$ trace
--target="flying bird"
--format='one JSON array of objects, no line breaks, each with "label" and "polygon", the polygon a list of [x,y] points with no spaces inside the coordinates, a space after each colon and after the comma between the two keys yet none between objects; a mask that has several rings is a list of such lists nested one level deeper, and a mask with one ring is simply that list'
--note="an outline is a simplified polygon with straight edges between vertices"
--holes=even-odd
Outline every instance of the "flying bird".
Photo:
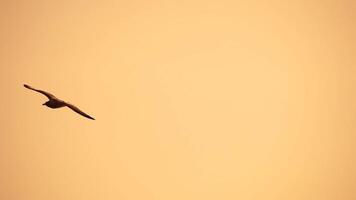
[{"label": "flying bird", "polygon": [[85,117],[90,119],[95,120],[95,119],[82,111],[77,107],[72,104],[71,104],[60,99],[59,99],[52,94],[48,92],[41,90],[36,89],[26,84],[24,84],[24,87],[31,90],[38,92],[46,96],[49,100],[41,105],[45,105],[50,108],[55,109],[63,107],[68,107],[75,112]]}]

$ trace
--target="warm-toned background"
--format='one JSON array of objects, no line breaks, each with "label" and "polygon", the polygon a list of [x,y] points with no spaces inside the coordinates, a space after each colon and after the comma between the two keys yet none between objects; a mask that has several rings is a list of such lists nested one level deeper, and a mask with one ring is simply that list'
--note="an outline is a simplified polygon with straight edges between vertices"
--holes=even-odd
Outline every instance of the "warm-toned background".
[{"label": "warm-toned background", "polygon": [[[152,0],[104,1],[64,0],[60,1],[10,0],[0,2],[0,86],[1,92],[0,111],[0,199],[7,200],[245,200],[356,200],[356,113],[355,2],[351,0],[265,1],[207,0],[171,1]],[[51,110],[41,106],[46,98],[22,87],[23,82],[47,90],[66,100],[73,102],[95,117],[96,121],[88,120],[66,109]]]}]

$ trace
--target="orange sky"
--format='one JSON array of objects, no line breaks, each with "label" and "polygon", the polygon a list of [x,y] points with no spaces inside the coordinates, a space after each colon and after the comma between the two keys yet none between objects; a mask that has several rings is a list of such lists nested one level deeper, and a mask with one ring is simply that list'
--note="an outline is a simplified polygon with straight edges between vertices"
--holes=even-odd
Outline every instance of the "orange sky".
[{"label": "orange sky", "polygon": [[[0,87],[2,91],[0,109],[0,199],[9,200],[118,200],[200,200],[303,200],[354,200],[356,182],[355,63],[355,34],[356,4],[353,0],[323,1],[319,0],[299,1],[242,1],[230,0],[208,1],[198,0],[182,1],[142,0],[120,1],[85,1],[81,0],[45,1],[6,0],[0,2]],[[61,98],[74,103],[98,120],[94,121],[85,119],[67,109],[51,110],[41,106],[46,98],[22,87],[23,82],[48,91]]]}]

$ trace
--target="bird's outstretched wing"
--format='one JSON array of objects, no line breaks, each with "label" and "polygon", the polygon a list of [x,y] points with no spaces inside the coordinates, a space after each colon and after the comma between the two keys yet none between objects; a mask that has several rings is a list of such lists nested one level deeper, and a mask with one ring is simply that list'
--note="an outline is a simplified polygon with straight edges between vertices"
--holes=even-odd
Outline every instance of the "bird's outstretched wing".
[{"label": "bird's outstretched wing", "polygon": [[66,106],[73,110],[75,112],[85,117],[90,119],[95,120],[94,118],[85,113],[75,106],[71,104],[66,102]]},{"label": "bird's outstretched wing", "polygon": [[24,87],[31,90],[38,92],[44,95],[49,99],[56,99],[56,97],[52,94],[45,91],[36,89],[26,84],[24,84]]}]

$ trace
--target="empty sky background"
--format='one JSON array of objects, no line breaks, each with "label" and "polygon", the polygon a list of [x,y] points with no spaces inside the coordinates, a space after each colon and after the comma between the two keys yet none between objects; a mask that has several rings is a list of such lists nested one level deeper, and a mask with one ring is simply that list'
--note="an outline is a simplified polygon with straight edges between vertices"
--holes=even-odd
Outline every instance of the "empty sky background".
[{"label": "empty sky background", "polygon": [[[355,99],[356,80],[355,35],[356,4],[353,0],[259,1],[218,0],[163,1],[159,0],[101,1],[68,0],[52,1],[3,0],[0,4],[0,87],[1,91],[0,112],[0,199],[7,200],[206,200],[356,200],[356,108]],[[67,109],[53,110],[40,106],[47,98],[22,87],[23,83],[52,92],[57,96],[73,103],[98,120],[88,120]]]}]

